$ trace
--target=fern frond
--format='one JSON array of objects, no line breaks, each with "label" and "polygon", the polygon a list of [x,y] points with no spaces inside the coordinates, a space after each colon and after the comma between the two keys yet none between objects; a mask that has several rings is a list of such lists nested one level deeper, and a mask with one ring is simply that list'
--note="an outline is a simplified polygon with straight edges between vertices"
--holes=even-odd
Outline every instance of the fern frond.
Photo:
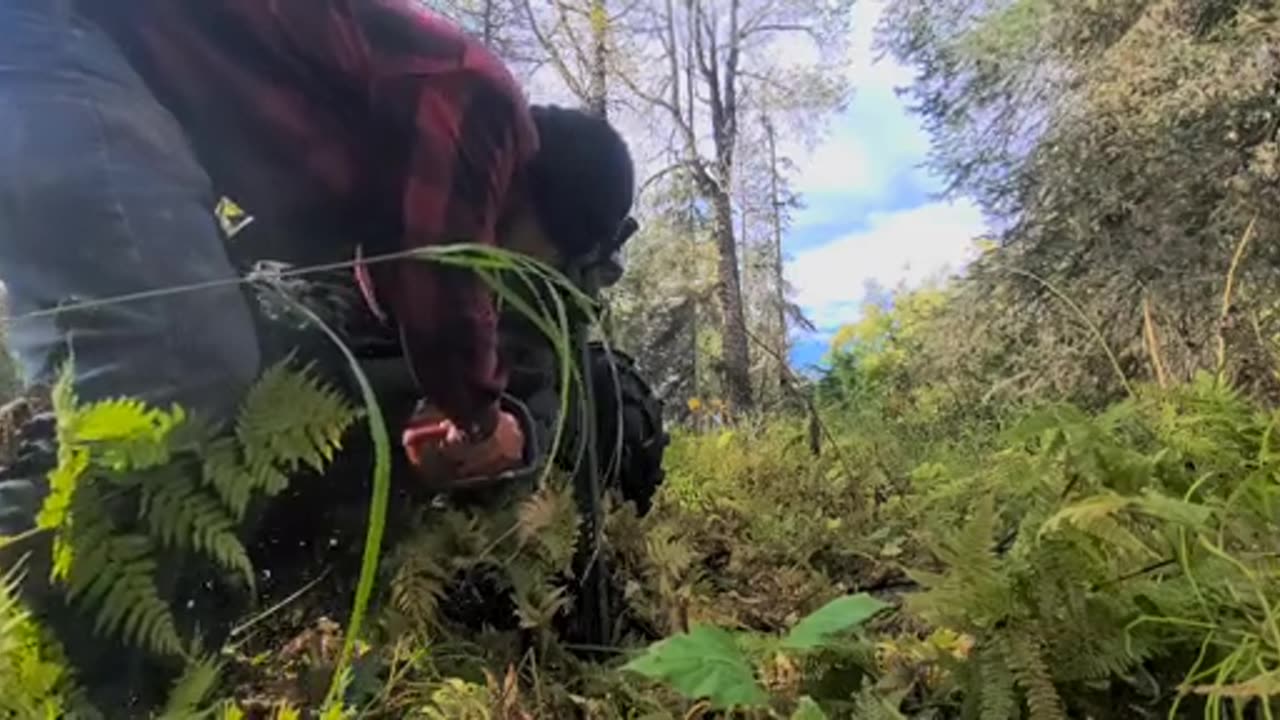
[{"label": "fern frond", "polygon": [[681,577],[692,568],[697,559],[693,549],[674,534],[674,530],[663,524],[654,528],[643,537],[644,549],[644,560],[650,567],[659,568],[672,577]]},{"label": "fern frond", "polygon": [[41,638],[39,629],[19,599],[19,587],[23,579],[23,563],[17,563],[0,576],[0,689],[0,717],[29,718],[55,718],[67,716],[67,698],[72,689],[65,664],[56,652]]},{"label": "fern frond", "polygon": [[217,684],[221,671],[221,664],[213,657],[199,658],[190,663],[171,689],[164,710],[157,720],[188,720],[199,713],[201,704],[207,700]]},{"label": "fern frond", "polygon": [[76,507],[73,512],[70,544],[74,549],[66,578],[68,600],[96,613],[95,631],[110,634],[118,634],[126,640],[140,644],[159,653],[177,655],[182,649],[172,612],[160,596],[155,581],[156,566],[154,545],[146,535],[118,533],[103,513],[81,512],[81,508],[100,507],[101,496],[93,485],[81,487],[76,498]]},{"label": "fern frond", "polygon": [[237,520],[242,519],[253,495],[258,492],[272,497],[287,488],[290,473],[303,464],[319,472],[333,458],[348,427],[359,417],[359,413],[337,392],[315,377],[308,368],[299,371],[291,370],[285,361],[268,368],[250,390],[237,416],[234,438],[222,437],[208,442],[202,450],[202,470],[205,483],[212,487]]},{"label": "fern frond", "polygon": [[343,435],[359,414],[340,393],[317,379],[309,365],[298,371],[290,370],[286,360],[267,369],[250,390],[237,417],[236,434],[244,454],[244,463],[258,480],[265,476],[257,474],[265,467],[280,466],[287,470],[296,470],[301,464],[319,472],[340,447]]},{"label": "fern frond", "polygon": [[233,514],[237,520],[243,519],[256,484],[245,476],[249,473],[240,462],[239,449],[233,437],[222,437],[209,442],[202,451],[202,476],[205,484],[213,488],[222,502]]},{"label": "fern frond", "polygon": [[1026,694],[1030,720],[1067,720],[1061,699],[1053,682],[1051,673],[1044,656],[1043,646],[1035,635],[1025,629],[1010,629],[1005,638],[1009,651],[1010,668],[1019,686]]},{"label": "fern frond", "polygon": [[439,525],[433,532],[440,533],[439,538],[447,538],[450,546],[454,550],[453,557],[477,558],[484,555],[492,543],[494,535],[491,531],[490,517],[480,513],[471,513],[451,508],[438,518]]},{"label": "fern frond", "polygon": [[440,566],[426,557],[413,561],[402,563],[395,572],[390,583],[390,599],[392,607],[409,619],[420,632],[436,627],[439,619],[438,611],[445,594],[447,575]]},{"label": "fern frond", "polygon": [[994,540],[997,518],[994,506],[994,498],[988,495],[979,502],[967,527],[951,541],[942,543],[938,551],[939,558],[961,572],[973,581],[985,584],[998,582],[1000,573],[994,553]]},{"label": "fern frond", "polygon": [[540,582],[516,583],[514,596],[516,607],[516,614],[521,628],[526,629],[548,628],[557,615],[569,606],[570,602],[566,586],[550,587],[544,579]]},{"label": "fern frond", "polygon": [[103,495],[93,485],[85,485],[76,494],[74,498],[76,509],[55,537],[53,574],[55,578],[67,583],[69,599],[74,600],[80,595],[89,591],[91,583],[111,569],[111,560],[107,543],[115,529],[110,520],[100,510]]},{"label": "fern frond", "polygon": [[1033,594],[1036,613],[1035,627],[1046,647],[1046,657],[1053,669],[1053,677],[1060,682],[1078,682],[1123,675],[1152,654],[1151,643],[1121,631],[1131,621],[1134,611],[1133,594],[1148,592],[1149,584],[1137,580],[1100,591],[1094,587],[1097,578],[1110,576],[1112,564],[1104,553],[1098,561],[1075,545],[1058,539],[1039,544],[1028,585]]},{"label": "fern frond", "polygon": [[[41,528],[54,530],[53,579],[63,582],[69,601],[94,615],[95,631],[118,636],[162,654],[183,654],[172,611],[161,597],[155,579],[159,549],[188,549],[209,556],[221,566],[241,574],[252,586],[254,577],[249,557],[235,530],[255,494],[277,495],[289,483],[286,473],[304,464],[318,471],[334,456],[344,432],[358,415],[340,395],[306,372],[294,373],[280,363],[254,385],[239,414],[234,437],[214,438],[215,428],[177,407],[161,411],[133,398],[115,399],[79,406],[72,388],[70,367],[65,368],[53,393],[58,420],[59,464],[50,475],[51,489],[37,518]],[[136,505],[143,530],[117,525],[119,511]]]},{"label": "fern frond", "polygon": [[855,698],[854,709],[852,716],[864,720],[904,720],[905,716],[888,704],[876,691],[874,687],[864,687]]},{"label": "fern frond", "polygon": [[389,585],[390,603],[392,608],[407,618],[417,631],[424,634],[437,628],[439,620],[439,606],[444,597],[451,573],[440,563],[439,558],[448,557],[445,553],[448,536],[434,528],[419,531],[399,545],[392,560],[393,573]]},{"label": "fern frond", "polygon": [[568,567],[576,550],[580,521],[576,504],[571,492],[566,489],[548,484],[519,505],[517,513],[517,533],[521,544],[527,546],[530,541],[536,541],[539,558],[550,568],[556,570]]},{"label": "fern frond", "polygon": [[538,615],[540,610],[552,604],[551,598],[559,593],[561,589],[553,584],[553,575],[546,568],[530,563],[515,562],[505,568],[518,607],[523,607],[530,617]]},{"label": "fern frond", "polygon": [[167,472],[155,477],[144,492],[140,512],[148,523],[151,534],[165,547],[190,548],[208,555],[225,568],[242,574],[252,587],[254,580],[254,573],[246,550],[236,533],[236,521],[221,505],[191,478],[187,468],[177,467],[175,472]]},{"label": "fern frond", "polygon": [[1041,536],[1056,532],[1065,524],[1081,527],[1089,527],[1100,519],[1112,517],[1130,506],[1132,499],[1113,493],[1107,493],[1079,501],[1059,511],[1044,523],[1040,531]]},{"label": "fern frond", "polygon": [[[994,550],[996,519],[993,498],[989,494],[980,500],[969,523],[957,534],[936,544],[934,552],[950,569],[945,576],[935,576],[925,585],[928,590],[907,597],[907,603],[924,616],[944,626],[989,628],[1007,616],[1014,607],[1010,585],[1002,574],[1001,563]],[[925,574],[911,573],[917,579],[928,579]]]},{"label": "fern frond", "polygon": [[1159,554],[1120,522],[1116,518],[1133,507],[1139,500],[1113,493],[1104,493],[1078,502],[1060,510],[1043,523],[1040,530],[1041,538],[1062,531],[1063,526],[1069,526],[1104,543],[1137,555],[1149,558],[1158,558]]},{"label": "fern frond", "polygon": [[976,660],[978,664],[977,676],[981,682],[981,686],[977,689],[981,704],[981,716],[983,720],[1008,720],[1014,716],[1017,708],[1014,684],[1014,676],[1010,670],[1003,637],[999,634],[994,634],[979,650]]},{"label": "fern frond", "polygon": [[61,444],[58,450],[58,464],[48,477],[50,489],[37,516],[37,527],[48,530],[57,529],[65,523],[75,490],[84,474],[89,469],[90,457],[88,449],[65,444]]},{"label": "fern frond", "polygon": [[173,430],[185,422],[185,412],[175,405],[169,412],[148,407],[143,401],[131,398],[118,398],[100,401],[77,409],[65,429],[63,441],[72,444],[83,444],[92,447],[95,463],[113,470],[144,470],[167,463],[172,458],[168,439]]},{"label": "fern frond", "polygon": [[28,618],[29,614],[23,609],[19,600],[19,589],[24,577],[21,564],[16,564],[0,576],[0,657],[12,649],[16,634],[16,628]]},{"label": "fern frond", "polygon": [[154,548],[148,538],[138,535],[124,535],[111,537],[108,542],[108,554],[114,567],[114,578],[105,589],[95,627],[96,631],[109,634],[118,632],[124,639],[150,648],[158,653],[177,654],[182,651],[172,612],[160,597],[154,581],[157,565],[154,559]]},{"label": "fern frond", "polygon": [[957,664],[952,672],[958,687],[962,689],[960,705],[958,715],[961,720],[981,720],[981,686],[982,680],[979,665],[975,662],[970,661]]},{"label": "fern frond", "polygon": [[543,488],[519,504],[518,513],[518,537],[522,543],[526,543],[534,538],[544,529],[552,524],[556,515],[556,496],[547,488]]}]

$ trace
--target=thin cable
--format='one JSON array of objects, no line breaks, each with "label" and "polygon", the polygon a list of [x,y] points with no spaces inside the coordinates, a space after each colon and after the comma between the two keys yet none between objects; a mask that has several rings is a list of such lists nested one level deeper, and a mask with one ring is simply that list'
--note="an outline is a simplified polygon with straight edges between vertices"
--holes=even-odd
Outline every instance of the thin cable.
[{"label": "thin cable", "polygon": [[265,278],[277,279],[297,277],[336,270],[351,269],[358,264],[374,264],[393,260],[410,258],[421,255],[420,249],[409,249],[378,255],[359,257],[344,261],[297,267],[270,273],[251,271],[244,276],[171,286],[66,304],[51,308],[33,311],[9,318],[9,323],[57,315],[61,313],[83,310],[141,300],[172,296],[186,293],[252,283]]}]

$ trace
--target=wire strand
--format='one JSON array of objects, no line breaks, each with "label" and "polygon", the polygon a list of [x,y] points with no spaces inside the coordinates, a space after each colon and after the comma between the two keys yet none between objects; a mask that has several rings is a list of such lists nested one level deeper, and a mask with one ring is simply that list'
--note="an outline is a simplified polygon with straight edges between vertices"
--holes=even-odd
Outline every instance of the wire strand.
[{"label": "wire strand", "polygon": [[[192,292],[249,284],[261,280],[266,274],[259,271],[252,271],[236,277],[177,285],[65,304],[21,314],[7,319],[10,324],[22,321],[54,316],[60,314],[137,301],[172,296]],[[422,253],[417,249],[409,249],[389,253],[353,258],[349,260],[295,267],[269,274],[272,279],[292,278],[345,269],[351,269],[360,264],[367,265],[416,257]]]}]

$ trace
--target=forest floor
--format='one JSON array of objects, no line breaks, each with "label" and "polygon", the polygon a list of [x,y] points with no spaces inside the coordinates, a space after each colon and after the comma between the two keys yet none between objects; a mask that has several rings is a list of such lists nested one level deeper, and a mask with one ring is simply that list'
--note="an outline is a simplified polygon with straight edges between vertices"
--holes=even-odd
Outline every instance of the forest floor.
[{"label": "forest floor", "polygon": [[[356,663],[348,698],[369,717],[515,718],[1057,718],[1256,717],[1272,717],[1280,636],[1275,634],[1277,492],[1280,462],[1269,449],[1276,416],[1204,378],[1192,384],[1125,401],[1097,414],[1050,404],[989,424],[982,432],[901,418],[838,418],[817,455],[804,418],[778,418],[728,429],[677,433],[667,458],[668,479],[648,517],[620,507],[609,516],[608,543],[627,611],[615,644],[606,648],[574,646],[562,634],[574,583],[561,572],[572,535],[571,502],[552,488],[511,508],[473,512],[436,508],[421,532],[387,554],[385,600],[367,652]],[[260,698],[285,696],[303,707],[323,693],[349,593],[341,587],[320,604],[301,601],[277,617],[277,634],[240,658]],[[446,548],[452,570],[426,569],[412,561]]]},{"label": "forest floor", "polygon": [[[1031,718],[1273,717],[1280,679],[1280,545],[1280,454],[1274,450],[1280,417],[1206,377],[1184,386],[1146,390],[1097,413],[1055,403],[966,419],[834,405],[817,448],[807,418],[785,416],[675,434],[666,459],[667,479],[651,512],[641,519],[630,505],[610,508],[605,530],[616,607],[625,607],[612,643],[592,647],[573,641],[577,580],[571,572],[579,525],[572,493],[558,477],[532,495],[511,493],[481,505],[420,507],[407,529],[388,536],[367,615],[344,680],[343,705],[327,704],[359,574],[318,562],[234,631],[216,672],[174,687],[190,691],[182,707],[205,709],[199,717],[454,718],[485,720],[580,718]],[[18,673],[34,694],[45,691],[24,669],[31,651],[0,644],[1,671]]]}]

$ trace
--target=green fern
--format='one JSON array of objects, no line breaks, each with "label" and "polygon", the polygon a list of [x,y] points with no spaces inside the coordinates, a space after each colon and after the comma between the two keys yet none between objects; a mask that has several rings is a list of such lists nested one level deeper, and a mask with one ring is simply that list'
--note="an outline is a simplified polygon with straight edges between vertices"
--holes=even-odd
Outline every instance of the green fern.
[{"label": "green fern", "polygon": [[216,708],[201,710],[202,706],[207,703],[219,680],[221,665],[213,658],[198,658],[189,663],[182,676],[176,681],[171,689],[165,707],[157,720],[187,720],[212,714]]},{"label": "green fern", "polygon": [[516,609],[516,615],[522,628],[527,629],[547,629],[559,613],[569,607],[571,600],[568,594],[568,587],[550,585],[546,574],[526,564],[513,564],[508,567],[508,574],[511,581]]},{"label": "green fern", "polygon": [[1152,583],[1141,578],[1119,586],[1093,588],[1095,579],[1110,572],[1110,563],[1096,561],[1071,544],[1061,540],[1043,542],[1038,546],[1030,582],[1034,597],[1036,626],[1051,658],[1055,679],[1064,684],[1123,676],[1139,664],[1155,655],[1157,648],[1152,638],[1144,634],[1132,635],[1121,630],[1133,617],[1136,597],[1149,595]]},{"label": "green fern", "polygon": [[250,478],[273,495],[284,488],[278,479],[282,472],[293,472],[303,465],[318,472],[331,460],[345,432],[356,416],[348,401],[334,389],[325,386],[315,377],[310,364],[297,373],[282,363],[269,368],[249,391],[237,418],[235,432],[243,453],[245,466],[251,470]]},{"label": "green fern", "polygon": [[252,470],[247,469],[241,461],[241,451],[234,437],[220,437],[210,440],[205,446],[201,461],[201,474],[204,484],[215,492],[219,500],[238,521],[243,519],[255,490],[281,487],[287,480],[286,476],[273,466],[258,467]]},{"label": "green fern", "polygon": [[1008,720],[1014,717],[1017,703],[1014,691],[1014,677],[1009,666],[1009,661],[1002,635],[994,635],[978,652],[977,661],[981,682],[980,690],[981,716],[984,720]]},{"label": "green fern", "polygon": [[443,537],[439,533],[421,532],[400,544],[390,561],[391,566],[395,568],[389,583],[389,599],[392,608],[410,621],[412,629],[420,635],[426,635],[439,629],[439,607],[451,574],[439,563],[445,545]]},{"label": "green fern", "polygon": [[1019,687],[1025,692],[1031,720],[1066,720],[1066,715],[1041,646],[1033,634],[1011,630],[1008,635],[1009,656],[1013,673]]},{"label": "green fern", "polygon": [[235,437],[219,436],[216,428],[186,414],[180,406],[164,412],[127,397],[80,405],[71,388],[71,367],[65,368],[52,394],[58,419],[59,464],[50,474],[51,490],[37,519],[41,528],[54,531],[53,579],[64,584],[68,597],[81,611],[93,613],[95,629],[165,655],[184,655],[173,613],[159,593],[156,578],[158,552],[173,549],[194,551],[253,584],[253,570],[237,530],[249,502],[256,495],[270,496],[284,490],[289,474],[303,464],[319,471],[337,450],[344,432],[358,415],[336,392],[324,386],[306,370],[294,372],[281,363],[268,369],[248,394],[237,417]]},{"label": "green fern", "polygon": [[63,532],[64,540],[73,551],[65,579],[68,599],[85,609],[96,611],[95,631],[112,634],[118,633],[127,640],[159,653],[176,655],[183,651],[172,612],[158,592],[155,577],[157,567],[155,543],[147,535],[120,532],[103,509],[105,499],[96,484],[85,484],[78,488],[73,502],[72,525]]},{"label": "green fern", "polygon": [[908,597],[907,604],[925,618],[944,626],[958,626],[987,629],[1006,619],[1016,607],[1000,561],[994,552],[996,517],[993,498],[988,496],[980,501],[969,524],[961,531],[935,544],[935,553],[951,572],[941,576],[916,571],[911,574],[927,588],[925,592]]},{"label": "green fern", "polygon": [[571,576],[579,523],[578,511],[566,477],[554,476],[530,496],[516,489],[493,497],[481,506],[428,509],[418,522],[418,529],[395,548],[390,561],[389,604],[395,616],[407,621],[414,633],[425,635],[451,634],[456,628],[447,627],[439,613],[448,587],[459,573],[482,568],[487,573],[498,572],[501,583],[510,589],[517,622],[525,629],[547,629],[553,619],[572,603],[572,586],[565,586],[564,578]]},{"label": "green fern", "polygon": [[[968,717],[1010,717],[1015,685],[1024,695],[1034,718],[1064,717],[1063,693],[1089,690],[1084,683],[1125,677],[1142,663],[1177,647],[1178,637],[1144,628],[1127,631],[1156,598],[1162,604],[1182,602],[1186,593],[1164,592],[1159,563],[1172,554],[1178,529],[1193,531],[1207,527],[1215,515],[1203,506],[1176,499],[1152,486],[1159,481],[1180,482],[1183,464],[1163,450],[1134,403],[1127,403],[1093,420],[1075,411],[1054,409],[1019,427],[1014,437],[1025,446],[1006,449],[994,458],[994,465],[971,481],[968,522],[934,547],[942,573],[916,572],[926,591],[908,598],[908,605],[932,623],[975,635],[980,650],[954,678],[964,687]],[[999,531],[992,508],[997,501],[1020,519],[1015,527]],[[1002,540],[999,554],[994,547],[997,537]],[[974,483],[991,482],[979,491]]]},{"label": "green fern", "polygon": [[241,573],[251,587],[254,583],[253,569],[247,553],[236,533],[237,520],[213,497],[203,490],[190,473],[166,472],[160,482],[149,482],[143,494],[139,512],[149,525],[151,536],[158,539],[165,547],[191,549],[211,557],[222,567]]},{"label": "green fern", "polygon": [[140,471],[163,465],[170,461],[174,449],[170,442],[170,434],[187,419],[182,408],[175,406],[168,412],[147,407],[144,402],[129,398],[115,398],[101,401],[78,409],[70,415],[63,432],[64,436],[90,448],[98,465],[114,471]]},{"label": "green fern", "polygon": [[861,720],[905,720],[905,716],[879,696],[874,687],[864,687],[855,698],[853,716]]},{"label": "green fern", "polygon": [[65,664],[52,644],[43,637],[39,628],[19,600],[18,589],[23,577],[22,563],[17,563],[0,576],[0,689],[0,717],[27,718],[53,718],[66,717],[71,704],[68,700],[75,692]]},{"label": "green fern", "polygon": [[522,549],[533,553],[549,572],[568,570],[577,546],[580,521],[576,502],[566,482],[547,483],[535,494],[518,505],[516,522],[517,534]]}]

